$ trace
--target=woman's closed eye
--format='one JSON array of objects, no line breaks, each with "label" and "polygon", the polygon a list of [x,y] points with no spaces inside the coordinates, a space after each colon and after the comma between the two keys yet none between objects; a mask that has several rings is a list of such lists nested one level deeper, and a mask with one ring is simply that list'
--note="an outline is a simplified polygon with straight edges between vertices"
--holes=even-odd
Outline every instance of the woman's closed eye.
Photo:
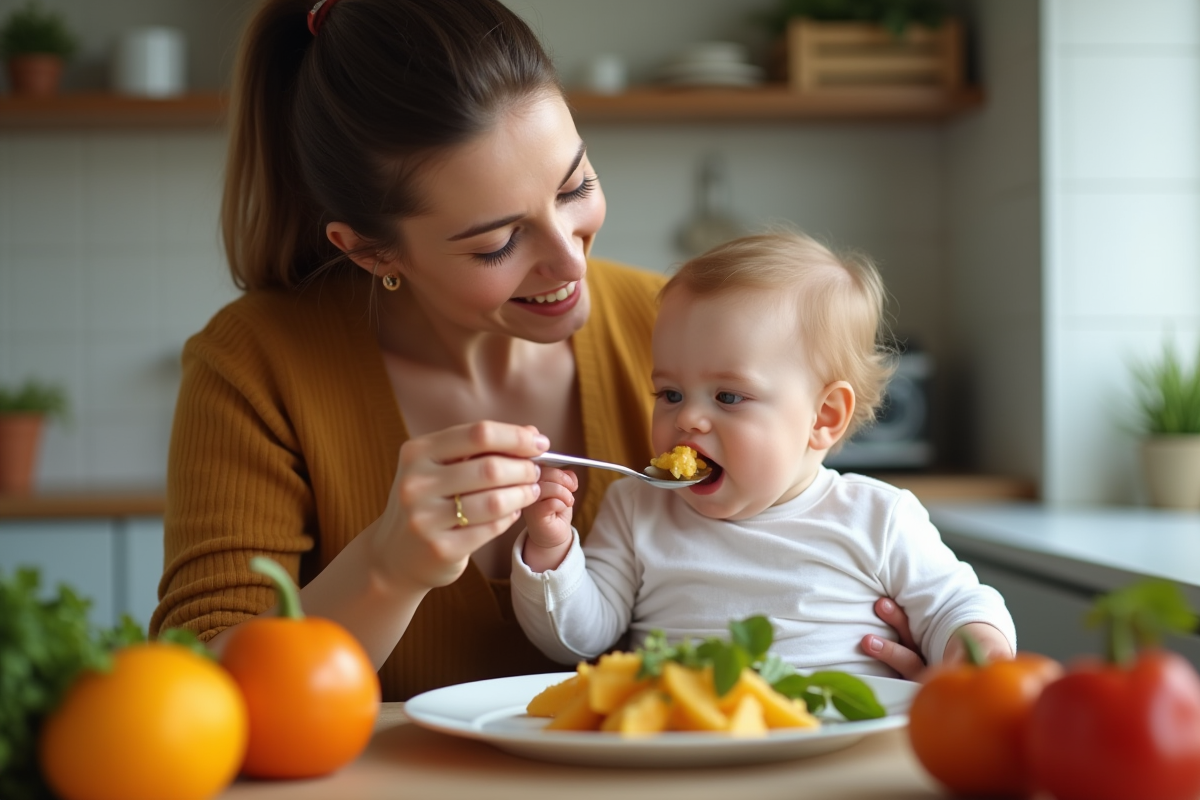
[{"label": "woman's closed eye", "polygon": [[721,391],[715,395],[717,402],[723,405],[734,405],[742,402],[746,397],[733,392]]},{"label": "woman's closed eye", "polygon": [[563,203],[567,203],[583,199],[590,194],[594,189],[598,180],[598,175],[593,174],[589,175],[585,175],[579,186],[572,190],[558,194],[558,202]]},{"label": "woman's closed eye", "polygon": [[495,265],[500,263],[510,256],[515,250],[519,236],[519,229],[515,229],[506,244],[497,250],[485,253],[480,253],[472,254],[472,257],[486,265]]}]

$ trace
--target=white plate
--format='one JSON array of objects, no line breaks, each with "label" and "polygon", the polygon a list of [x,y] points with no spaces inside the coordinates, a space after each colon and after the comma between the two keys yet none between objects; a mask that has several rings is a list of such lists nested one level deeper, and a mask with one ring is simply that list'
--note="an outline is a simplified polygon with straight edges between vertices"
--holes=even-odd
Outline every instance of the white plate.
[{"label": "white plate", "polygon": [[548,720],[525,715],[526,704],[540,691],[575,674],[568,672],[503,678],[467,683],[429,691],[408,700],[403,710],[417,725],[452,735],[484,741],[506,752],[538,760],[585,765],[655,767],[703,766],[768,762],[812,756],[844,748],[868,735],[907,726],[907,709],[919,685],[907,681],[861,675],[887,710],[886,718],[849,723],[839,718],[822,718],[822,727],[815,730],[773,730],[764,738],[736,739],[721,734],[670,732],[646,737],[626,738],[606,732],[549,732],[541,730]]}]

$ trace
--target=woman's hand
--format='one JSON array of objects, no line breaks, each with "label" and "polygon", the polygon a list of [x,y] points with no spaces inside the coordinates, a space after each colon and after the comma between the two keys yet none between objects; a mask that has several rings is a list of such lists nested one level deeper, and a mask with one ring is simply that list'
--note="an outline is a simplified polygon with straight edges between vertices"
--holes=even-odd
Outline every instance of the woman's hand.
[{"label": "woman's hand", "polygon": [[876,615],[896,631],[900,642],[893,642],[872,634],[863,637],[861,645],[864,652],[895,670],[902,677],[909,680],[918,680],[926,665],[911,633],[907,615],[892,599],[884,597],[875,602],[874,608]]},{"label": "woman's hand", "polygon": [[531,570],[538,573],[557,568],[563,561],[573,541],[571,525],[574,492],[578,490],[578,478],[572,471],[543,466],[540,484],[540,498],[524,510],[523,514],[528,534],[522,552],[522,559]]},{"label": "woman's hand", "polygon": [[371,529],[373,558],[379,578],[391,586],[405,586],[422,591],[450,584],[464,572],[471,553],[508,529],[519,518],[521,510],[538,499],[540,468],[528,459],[547,451],[550,441],[533,427],[486,421],[454,427],[411,439],[401,446],[399,464],[384,512]]}]

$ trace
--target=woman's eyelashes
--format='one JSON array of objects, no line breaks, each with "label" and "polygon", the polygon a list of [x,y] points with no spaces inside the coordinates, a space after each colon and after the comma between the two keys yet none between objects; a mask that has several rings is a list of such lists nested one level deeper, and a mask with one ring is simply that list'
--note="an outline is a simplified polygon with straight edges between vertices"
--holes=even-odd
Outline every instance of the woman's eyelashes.
[{"label": "woman's eyelashes", "polygon": [[[506,244],[497,250],[485,253],[472,254],[473,258],[482,263],[490,266],[499,264],[511,255],[516,248],[520,229],[515,229]],[[567,192],[558,195],[558,203],[564,203],[578,201],[589,195],[594,190],[598,179],[597,175],[593,174],[585,176],[579,187]]]},{"label": "woman's eyelashes", "polygon": [[517,245],[520,232],[519,228],[514,230],[506,244],[497,250],[485,253],[472,254],[474,258],[484,264],[489,266],[499,264],[513,253]]},{"label": "woman's eyelashes", "polygon": [[594,189],[598,180],[598,175],[594,173],[590,175],[585,175],[580,185],[576,188],[558,195],[558,201],[561,203],[573,202],[584,198],[590,194]]}]

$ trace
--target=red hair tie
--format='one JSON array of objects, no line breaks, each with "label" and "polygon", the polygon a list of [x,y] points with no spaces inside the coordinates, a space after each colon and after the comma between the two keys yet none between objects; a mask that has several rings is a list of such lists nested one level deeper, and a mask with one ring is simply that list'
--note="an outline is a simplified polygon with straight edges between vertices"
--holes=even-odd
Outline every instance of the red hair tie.
[{"label": "red hair tie", "polygon": [[315,37],[329,12],[338,0],[319,0],[312,8],[308,14],[307,21],[308,27],[313,36]]}]

